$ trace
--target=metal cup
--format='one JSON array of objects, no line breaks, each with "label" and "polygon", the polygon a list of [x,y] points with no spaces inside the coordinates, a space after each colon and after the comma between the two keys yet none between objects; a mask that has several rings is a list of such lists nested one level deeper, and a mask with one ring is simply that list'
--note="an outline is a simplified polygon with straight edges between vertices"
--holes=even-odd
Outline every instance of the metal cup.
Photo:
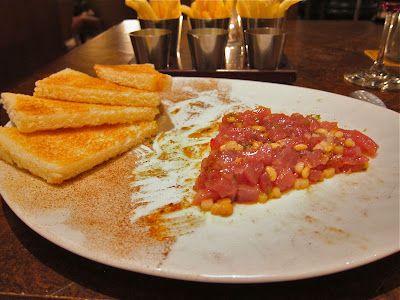
[{"label": "metal cup", "polygon": [[228,30],[219,28],[198,28],[187,31],[187,35],[192,61],[193,68],[197,70],[213,70],[225,68],[225,49],[228,38]]},{"label": "metal cup", "polygon": [[146,63],[153,63],[156,69],[168,69],[170,47],[171,41],[171,31],[166,29],[151,28],[149,29],[144,29],[132,32],[129,34],[131,39],[137,63],[141,64]]},{"label": "metal cup", "polygon": [[179,51],[180,41],[182,26],[182,15],[181,17],[173,19],[151,20],[147,20],[139,19],[139,21],[141,29],[156,28],[167,29],[171,31],[171,48],[170,55],[172,56],[176,56]]},{"label": "metal cup", "polygon": [[230,18],[211,19],[197,18],[187,18],[189,19],[190,29],[205,28],[220,28],[228,30],[230,22]]},{"label": "metal cup", "polygon": [[260,28],[267,27],[278,28],[282,28],[282,23],[283,25],[284,18],[251,18],[241,17],[242,27],[244,31],[253,28]]},{"label": "metal cup", "polygon": [[287,36],[287,31],[279,28],[270,28],[255,28],[249,29],[245,31],[245,40],[247,44],[247,55],[250,68],[257,69],[264,69],[273,70],[278,68],[281,59]]}]

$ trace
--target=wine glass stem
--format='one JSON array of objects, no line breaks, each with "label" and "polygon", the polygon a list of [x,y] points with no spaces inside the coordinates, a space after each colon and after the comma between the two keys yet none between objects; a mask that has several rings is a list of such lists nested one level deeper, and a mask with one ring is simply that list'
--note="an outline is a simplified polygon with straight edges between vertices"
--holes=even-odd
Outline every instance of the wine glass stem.
[{"label": "wine glass stem", "polygon": [[385,53],[387,45],[388,38],[393,25],[394,18],[393,17],[394,14],[391,12],[387,12],[385,19],[385,21],[382,35],[378,53],[377,57],[372,67],[371,66],[371,71],[377,73],[385,73],[384,62]]}]

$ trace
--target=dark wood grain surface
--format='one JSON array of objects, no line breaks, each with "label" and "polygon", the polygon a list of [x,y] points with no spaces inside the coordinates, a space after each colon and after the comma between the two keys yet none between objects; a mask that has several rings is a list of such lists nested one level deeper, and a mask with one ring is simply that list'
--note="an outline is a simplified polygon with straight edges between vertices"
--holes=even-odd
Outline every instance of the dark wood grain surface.
[{"label": "dark wood grain surface", "polygon": [[[372,263],[347,271],[315,278],[295,281],[275,283],[240,285],[217,284],[188,282],[154,277],[126,271],[100,264],[78,256],[51,243],[37,234],[22,222],[10,209],[2,199],[0,205],[0,298],[5,297],[13,299],[61,298],[74,299],[86,298],[149,299],[268,299],[400,299],[400,252]],[[284,52],[297,71],[297,78],[293,85],[347,95],[359,88],[344,81],[343,74],[348,71],[369,67],[373,62],[362,53],[366,49],[376,49],[379,42],[382,26],[368,22],[336,21],[306,21],[287,21],[286,25],[289,31],[289,38]],[[9,90],[13,92],[32,94],[35,81],[62,69],[68,67],[93,75],[93,64],[125,64],[133,58],[133,50],[124,23],[111,28],[99,36],[44,67]],[[399,112],[400,93],[375,91],[371,91],[383,100],[390,109]],[[0,113],[0,121],[3,126],[9,120],[2,107]],[[183,52],[187,54],[188,48],[183,44]],[[400,72],[399,67],[391,71]]]}]

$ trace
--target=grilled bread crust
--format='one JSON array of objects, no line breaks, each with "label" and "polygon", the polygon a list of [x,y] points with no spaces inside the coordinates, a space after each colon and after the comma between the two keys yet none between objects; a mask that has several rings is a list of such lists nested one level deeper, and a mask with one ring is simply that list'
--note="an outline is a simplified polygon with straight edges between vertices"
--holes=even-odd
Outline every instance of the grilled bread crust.
[{"label": "grilled bread crust", "polygon": [[5,127],[0,127],[0,158],[11,164],[15,164],[20,168],[27,169],[33,174],[43,178],[49,183],[61,183],[65,180],[73,177],[107,160],[123,153],[127,151],[131,148],[141,143],[147,138],[157,133],[157,125],[155,121],[149,122],[142,122],[134,124],[123,124],[92,126],[77,128],[70,128],[28,133],[23,133],[14,127],[9,128]]},{"label": "grilled bread crust", "polygon": [[160,104],[160,97],[159,93],[146,91],[123,86],[105,81],[88,75],[81,72],[67,68],[36,82],[35,85],[34,96],[39,97],[78,102],[133,106],[156,106]]},{"label": "grilled bread crust", "polygon": [[94,67],[96,73],[98,77],[104,80],[118,84],[123,86],[127,86],[143,90],[158,92],[163,92],[170,91],[172,84],[172,77],[169,75],[161,73],[154,69],[154,65],[150,64],[122,65],[100,65],[96,64]]},{"label": "grilled bread crust", "polygon": [[152,121],[159,112],[158,107],[137,107],[110,105],[94,104],[82,103],[33,97],[27,95],[8,93],[1,93],[1,100],[11,120],[21,132],[31,132],[41,130],[50,130],[59,128],[80,127],[89,125],[94,126],[104,124],[129,123],[140,121]]}]

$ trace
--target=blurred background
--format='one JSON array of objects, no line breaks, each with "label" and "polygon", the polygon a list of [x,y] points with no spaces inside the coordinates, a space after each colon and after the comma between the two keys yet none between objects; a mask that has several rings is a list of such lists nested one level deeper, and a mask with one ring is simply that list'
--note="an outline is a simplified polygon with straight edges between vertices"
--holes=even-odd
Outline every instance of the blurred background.
[{"label": "blurred background", "polygon": [[[114,25],[119,23],[125,19],[137,18],[136,12],[125,5],[124,0],[0,0],[0,16],[2,21],[0,31],[0,91],[4,91],[9,87],[16,85],[28,75],[45,64],[64,54],[94,37]],[[380,23],[383,18],[379,11],[379,0],[305,0],[291,7],[287,13],[287,19],[330,19],[367,20]],[[182,0],[182,4],[190,4],[190,0]]]},{"label": "blurred background", "polygon": [[348,19],[350,20],[355,18],[361,20],[375,20],[378,11],[379,1],[375,0],[363,0],[358,3],[359,7],[357,7],[357,0],[309,0],[299,3],[299,13],[298,17],[304,19]]}]

